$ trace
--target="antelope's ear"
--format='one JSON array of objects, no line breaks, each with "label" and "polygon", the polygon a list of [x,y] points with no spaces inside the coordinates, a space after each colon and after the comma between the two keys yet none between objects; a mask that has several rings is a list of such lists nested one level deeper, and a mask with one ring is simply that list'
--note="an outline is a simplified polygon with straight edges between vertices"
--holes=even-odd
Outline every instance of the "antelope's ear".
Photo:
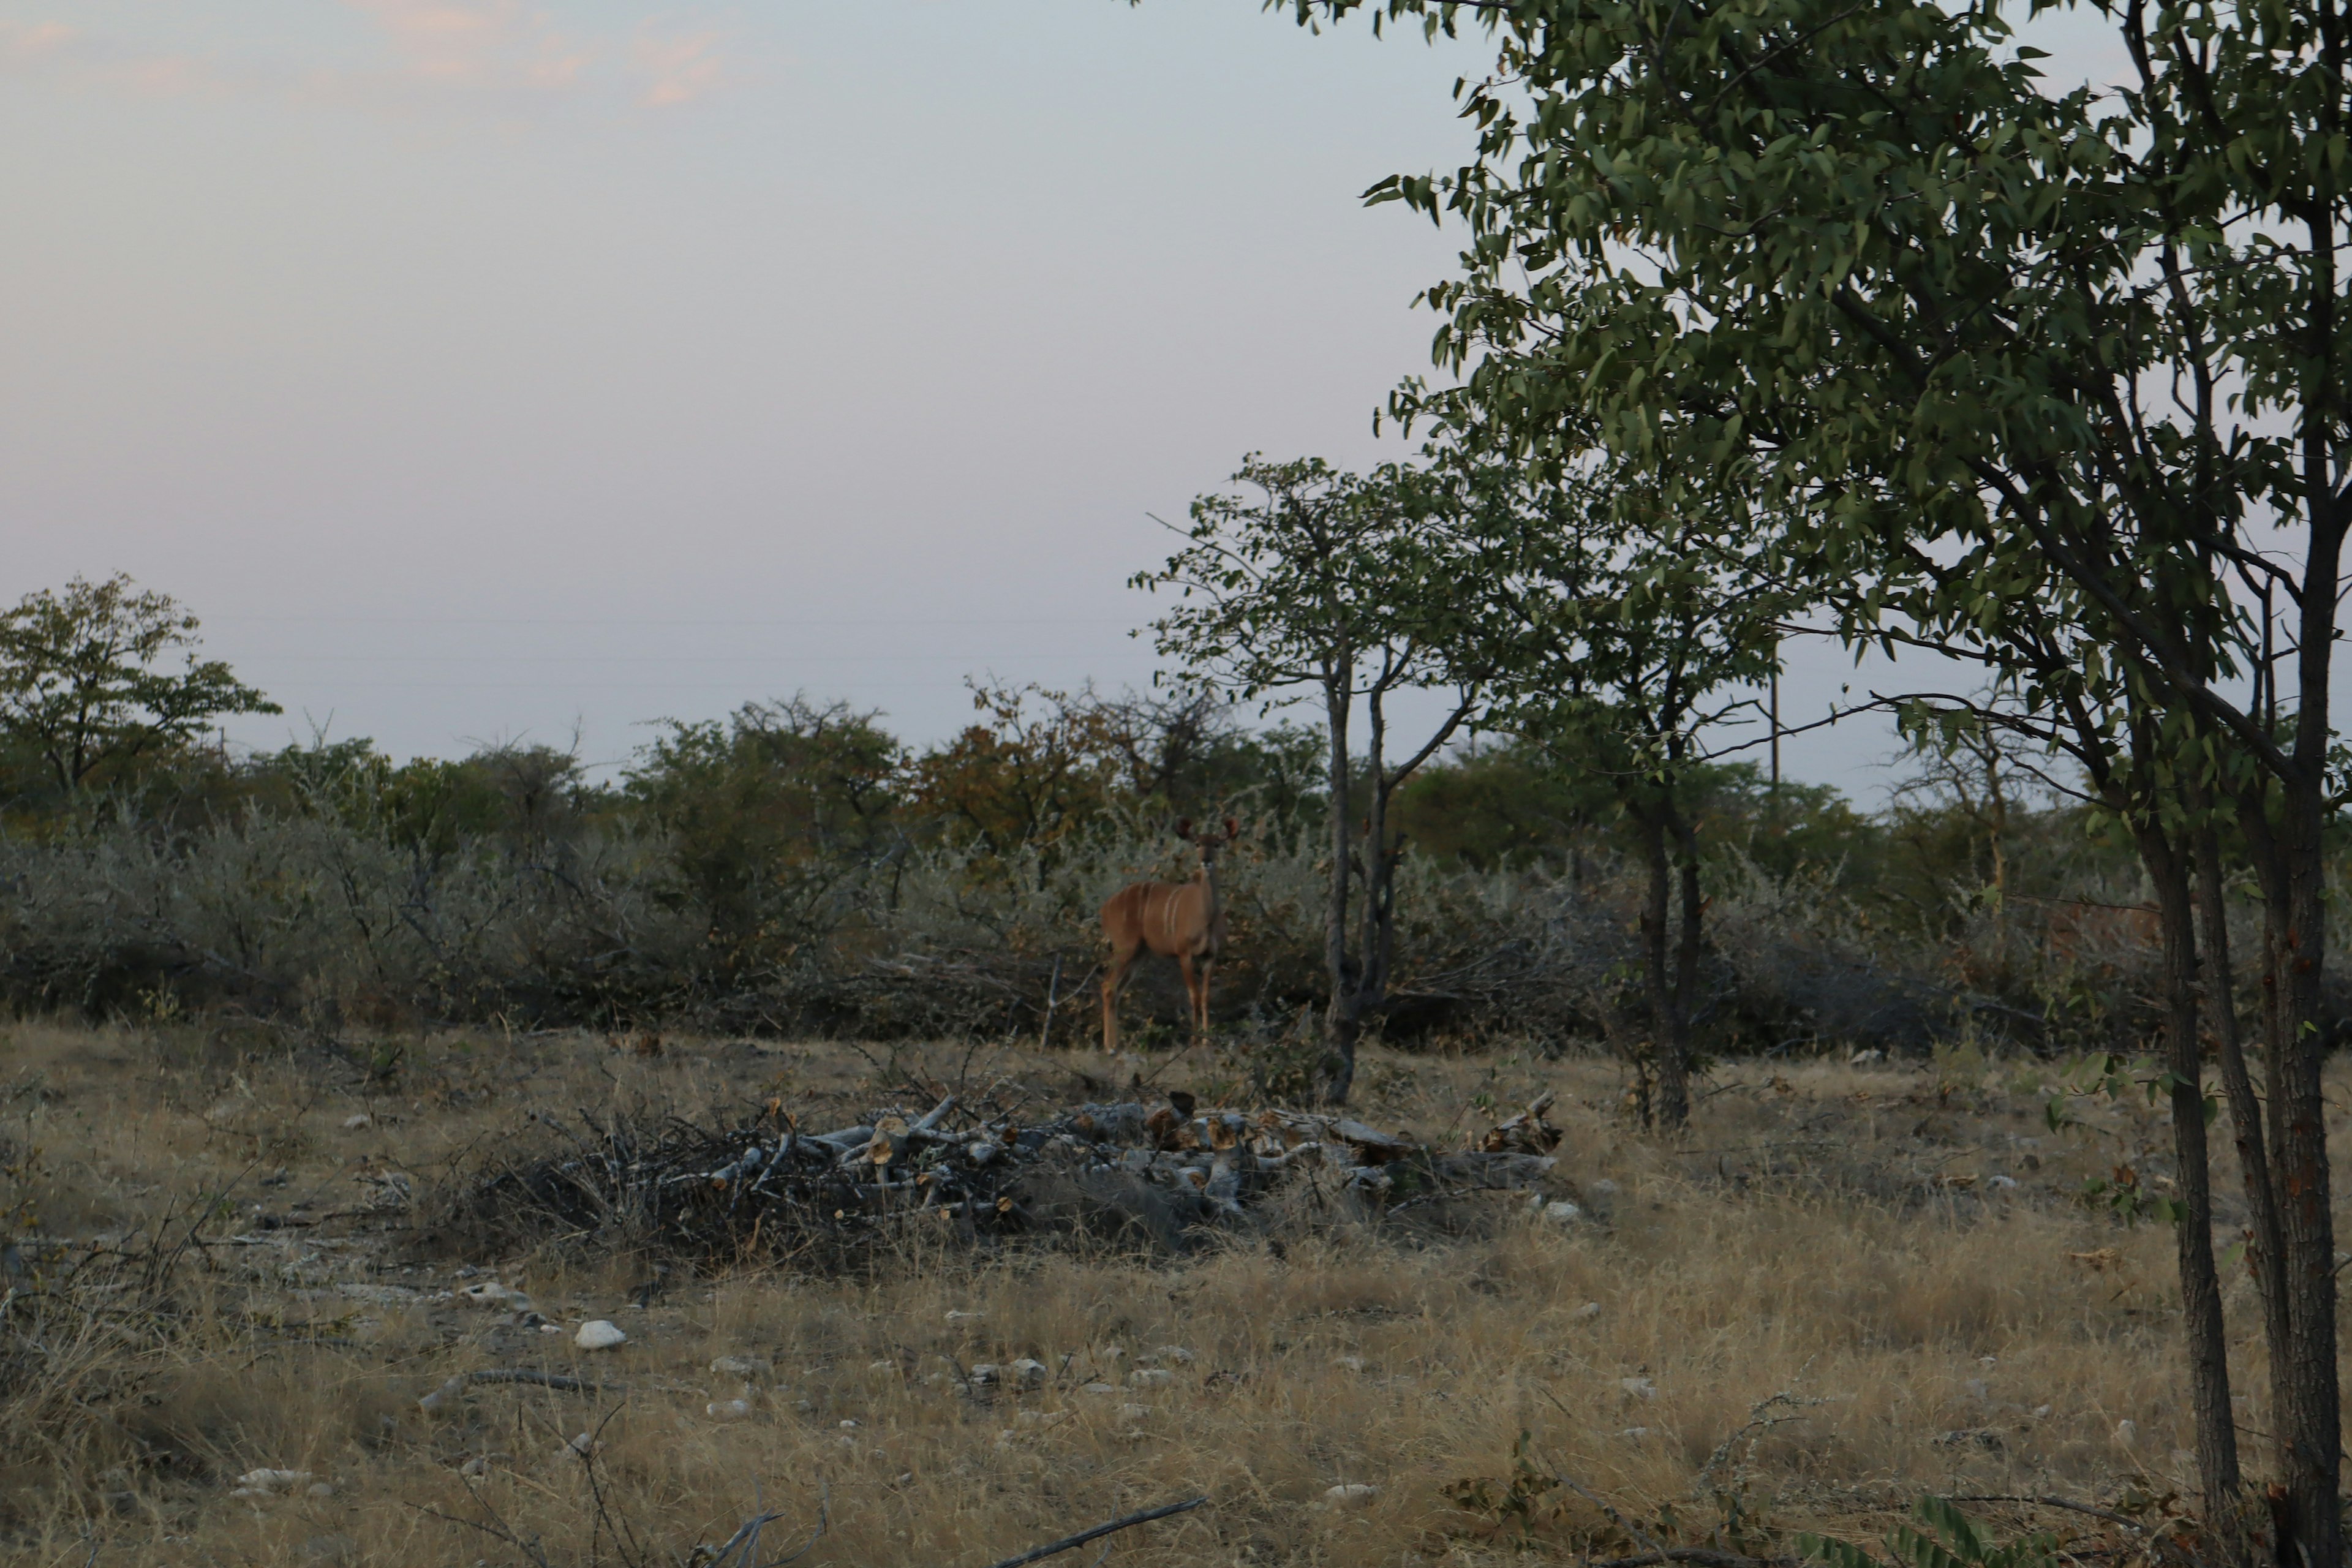
[{"label": "antelope's ear", "polygon": [[1225,837],[1230,841],[1238,838],[1238,827],[1236,820],[1229,816],[1224,820]]},{"label": "antelope's ear", "polygon": [[1178,819],[1175,827],[1175,833],[1178,837],[1190,840],[1192,837],[1190,818]]}]

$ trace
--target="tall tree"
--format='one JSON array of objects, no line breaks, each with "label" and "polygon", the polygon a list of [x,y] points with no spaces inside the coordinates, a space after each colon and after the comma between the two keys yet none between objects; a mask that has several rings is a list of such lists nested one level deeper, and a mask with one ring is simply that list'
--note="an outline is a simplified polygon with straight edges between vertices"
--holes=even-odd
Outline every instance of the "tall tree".
[{"label": "tall tree", "polygon": [[[2352,163],[2341,155],[2351,94],[2342,0],[2102,0],[2133,71],[2119,91],[2047,91],[1992,3],[1949,8],[1916,0],[1513,0],[1476,8],[1497,46],[1494,76],[1463,89],[1480,149],[1455,177],[1398,177],[1374,192],[1468,226],[1464,273],[1431,293],[1446,318],[1438,348],[1490,426],[1535,452],[1589,428],[1623,456],[1756,489],[1801,521],[1783,542],[1829,583],[1850,636],[1973,654],[2049,703],[2075,701],[2080,681],[2129,683],[2137,717],[2189,771],[2182,792],[2232,812],[2263,893],[2263,1090],[2222,1063],[2248,1187],[2265,1186],[2279,1213],[2273,1354],[2280,1555],[2327,1568],[2343,1561],[2334,1248],[2318,1012],[2326,918],[2322,836],[2336,803],[2328,691],[2352,468],[2352,333],[2345,332],[2339,256],[2352,235]],[[1461,6],[1380,0],[1377,16],[1451,28]],[[2237,1482],[2220,1444],[2200,1442],[2200,1469],[2217,1509]],[[2043,662],[2045,615],[2058,616],[2078,658],[2065,668]],[[1307,21],[1365,8],[1361,0],[1294,0]]]},{"label": "tall tree", "polygon": [[[1202,680],[1248,700],[1319,700],[1325,719],[1329,868],[1325,923],[1328,1055],[1317,1089],[1325,1101],[1343,1104],[1351,1088],[1358,1041],[1386,1004],[1393,960],[1395,876],[1402,847],[1391,817],[1396,792],[1478,711],[1481,674],[1462,658],[1459,532],[1446,489],[1413,469],[1391,465],[1362,477],[1336,471],[1318,458],[1276,464],[1252,458],[1233,479],[1244,490],[1203,495],[1193,503],[1185,545],[1159,570],[1137,574],[1133,586],[1174,592],[1178,604],[1152,625],[1159,649]],[[1401,760],[1391,760],[1392,704],[1401,692],[1445,689],[1438,717]],[[1365,720],[1361,758],[1355,752],[1353,721],[1360,707]]]},{"label": "tall tree", "polygon": [[1542,747],[1562,768],[1606,778],[1638,846],[1646,882],[1640,923],[1647,1037],[1633,1052],[1643,1121],[1679,1130],[1687,1121],[1703,942],[1699,824],[1691,785],[1706,761],[1707,731],[1744,709],[1778,668],[1780,624],[1791,596],[1760,561],[1743,558],[1739,547],[1749,532],[1729,491],[1663,503],[1657,488],[1597,457],[1544,481],[1518,466],[1464,456],[1442,470],[1457,487],[1481,551],[1468,625],[1479,665],[1494,671],[1495,724]]},{"label": "tall tree", "polygon": [[259,691],[236,680],[226,662],[196,658],[198,620],[166,595],[138,589],[130,577],[119,574],[98,584],[74,577],[62,592],[39,590],[0,615],[0,732],[39,755],[60,791],[71,795],[97,777],[117,776],[142,759],[185,743],[229,714],[282,712]]}]

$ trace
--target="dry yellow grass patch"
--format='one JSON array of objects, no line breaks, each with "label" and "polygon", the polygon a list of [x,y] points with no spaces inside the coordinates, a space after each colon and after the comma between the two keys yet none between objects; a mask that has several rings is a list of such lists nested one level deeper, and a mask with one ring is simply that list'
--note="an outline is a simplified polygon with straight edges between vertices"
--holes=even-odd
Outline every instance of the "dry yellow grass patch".
[{"label": "dry yellow grass patch", "polygon": [[[1559,1552],[1608,1541],[1615,1526],[1554,1476],[1567,1476],[1652,1533],[1770,1542],[1808,1526],[1868,1531],[1922,1491],[2105,1493],[2134,1475],[2186,1484],[2168,1235],[2125,1228],[2074,1201],[2083,1178],[2126,1163],[2159,1177],[2168,1130],[2147,1107],[2084,1107],[2081,1127],[2053,1134],[2040,1116],[2051,1068],[2018,1064],[1725,1066],[1684,1141],[1661,1144],[1623,1125],[1614,1066],[1590,1058],[1373,1057],[1362,1114],[1441,1139],[1555,1087],[1567,1137],[1557,1190],[1586,1211],[1565,1226],[1502,1194],[1465,1233],[1294,1215],[1274,1234],[1223,1236],[1172,1259],[1043,1246],[978,1258],[918,1235],[861,1279],[653,1271],[645,1257],[452,1257],[404,1230],[403,1187],[426,1198],[480,1150],[528,1133],[527,1112],[654,1103],[705,1115],[781,1092],[818,1120],[893,1099],[891,1077],[955,1078],[964,1048],[907,1050],[883,1070],[849,1048],[681,1041],[649,1058],[588,1037],[439,1037],[324,1053],[191,1030],[164,1034],[15,1025],[0,1048],[0,1135],[46,1237],[116,1237],[208,1202],[211,1218],[175,1284],[170,1331],[49,1342],[0,1387],[0,1531],[18,1561],[181,1563],[499,1563],[528,1559],[451,1515],[539,1541],[549,1563],[683,1562],[764,1504],[785,1512],[770,1542],[804,1534],[828,1498],[830,1527],[808,1564],[983,1564],[1118,1513],[1203,1491],[1212,1506],[1114,1539],[1114,1562],[1356,1564]],[[1208,1068],[990,1050],[969,1069],[1071,1101],[1160,1066],[1161,1084],[1207,1081]],[[533,1367],[609,1387],[601,1393],[477,1383],[427,1414],[416,1402],[459,1372]],[[488,1278],[525,1289],[555,1334],[445,1293]],[[618,1322],[629,1342],[593,1355],[571,1345],[587,1319]],[[2248,1427],[2262,1429],[2260,1365],[2248,1347],[2238,1368]],[[309,1473],[265,1496],[232,1496],[255,1468]],[[1045,1372],[975,1386],[969,1369],[1028,1358]],[[772,1371],[714,1373],[723,1356],[756,1358]],[[1361,1484],[1370,1499],[1335,1507],[1330,1488]]]}]

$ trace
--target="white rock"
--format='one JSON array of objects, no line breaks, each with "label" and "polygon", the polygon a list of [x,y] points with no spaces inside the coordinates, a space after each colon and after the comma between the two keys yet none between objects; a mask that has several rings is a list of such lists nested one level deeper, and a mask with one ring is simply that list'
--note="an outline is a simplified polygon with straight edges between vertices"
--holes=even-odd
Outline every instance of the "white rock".
[{"label": "white rock", "polygon": [[435,1414],[458,1402],[467,1384],[467,1379],[462,1373],[448,1379],[437,1388],[421,1397],[418,1402],[419,1409],[428,1415]]},{"label": "white rock", "polygon": [[1380,1488],[1368,1483],[1344,1483],[1328,1488],[1324,1495],[1325,1506],[1336,1509],[1347,1509],[1367,1507],[1378,1498]]},{"label": "white rock", "polygon": [[880,1359],[869,1363],[867,1368],[869,1372],[891,1373],[900,1371],[899,1363],[894,1360],[887,1359]]},{"label": "white rock", "polygon": [[945,1313],[945,1321],[950,1323],[982,1321],[985,1316],[984,1311],[977,1310],[950,1310]]},{"label": "white rock", "polygon": [[1988,1186],[1998,1189],[2014,1189],[2020,1184],[2015,1178],[2002,1173],[1994,1173],[1988,1178]]},{"label": "white rock", "polygon": [[1083,1387],[1082,1392],[1096,1395],[1108,1395],[1117,1394],[1118,1390],[1114,1384],[1097,1381],[1089,1383]]},{"label": "white rock", "polygon": [[584,1457],[593,1454],[600,1447],[590,1432],[583,1431],[575,1435],[565,1447],[570,1453]]},{"label": "white rock", "polygon": [[706,1406],[706,1414],[715,1419],[724,1421],[740,1420],[749,1416],[753,1409],[749,1400],[740,1398],[730,1400],[710,1402]]},{"label": "white rock", "polygon": [[1651,1430],[1647,1427],[1636,1426],[1621,1430],[1616,1436],[1622,1440],[1637,1442],[1646,1437]]},{"label": "white rock", "polygon": [[352,1131],[365,1128],[373,1125],[373,1118],[365,1113],[358,1113],[345,1119],[341,1125],[345,1131]]},{"label": "white rock", "polygon": [[313,1479],[313,1473],[309,1471],[277,1468],[256,1468],[237,1477],[237,1483],[240,1488],[265,1494],[275,1494],[310,1484]]},{"label": "white rock", "polygon": [[1022,1358],[1011,1363],[1008,1370],[1014,1379],[1024,1386],[1034,1387],[1042,1385],[1049,1377],[1049,1369],[1043,1363],[1032,1358]]},{"label": "white rock", "polygon": [[1581,1219],[1583,1212],[1580,1206],[1571,1201],[1563,1199],[1550,1202],[1545,1205],[1543,1214],[1545,1218],[1558,1224],[1572,1224]]},{"label": "white rock", "polygon": [[1335,1369],[1360,1373],[1366,1370],[1367,1363],[1363,1357],[1356,1355],[1343,1355],[1333,1358],[1331,1364]]},{"label": "white rock", "polygon": [[1066,1410],[1052,1411],[1024,1410],[1015,1412],[1014,1419],[1017,1426],[1027,1427],[1045,1427],[1062,1424],[1072,1418],[1072,1413]]},{"label": "white rock", "polygon": [[330,1499],[335,1495],[336,1490],[332,1483],[321,1482],[315,1482],[307,1488],[307,1496],[315,1499]]},{"label": "white rock", "polygon": [[1164,1386],[1173,1382],[1173,1373],[1163,1368],[1139,1368],[1129,1374],[1128,1381],[1130,1386],[1140,1388]]},{"label": "white rock", "polygon": [[1591,1183],[1590,1189],[1595,1194],[1605,1197],[1613,1196],[1619,1188],[1612,1179],[1601,1178]]},{"label": "white rock", "polygon": [[611,1349],[626,1342],[628,1335],[614,1323],[604,1320],[593,1320],[582,1324],[574,1336],[574,1343],[580,1349],[592,1352]]},{"label": "white rock", "polygon": [[1150,1406],[1133,1404],[1124,1404],[1118,1407],[1116,1415],[1121,1421],[1132,1423],[1148,1419],[1152,1413]]},{"label": "white rock", "polygon": [[2053,1408],[2052,1405],[2044,1404],[2035,1407],[2032,1414],[2035,1419],[2045,1419],[2052,1414]]},{"label": "white rock", "polygon": [[710,1363],[709,1370],[722,1375],[754,1381],[771,1379],[774,1370],[772,1362],[767,1357],[736,1354],[717,1356]]},{"label": "white rock", "polygon": [[537,1325],[541,1334],[560,1334],[563,1331],[561,1324],[550,1321],[541,1321]]},{"label": "white rock", "polygon": [[1849,1057],[1849,1065],[1864,1065],[1885,1060],[1885,1054],[1883,1049],[1866,1048],[1855,1051]]},{"label": "white rock", "polygon": [[1160,1359],[1182,1364],[1192,1364],[1196,1359],[1194,1352],[1186,1346],[1169,1344],[1158,1347],[1154,1353]]},{"label": "white rock", "polygon": [[1602,1310],[1599,1301],[1588,1301],[1570,1315],[1577,1319],[1591,1319],[1599,1316]]},{"label": "white rock", "polygon": [[460,1468],[461,1475],[468,1477],[481,1477],[488,1473],[489,1466],[487,1458],[478,1456],[466,1461]]},{"label": "white rock", "polygon": [[1628,1396],[1645,1400],[1656,1398],[1656,1390],[1653,1380],[1647,1377],[1638,1376],[1620,1379],[1620,1386]]},{"label": "white rock", "polygon": [[2117,1421],[2115,1430],[2115,1436],[2118,1442],[2127,1447],[2135,1445],[2138,1436],[2136,1423],[2127,1418]]},{"label": "white rock", "polygon": [[859,1429],[861,1424],[858,1420],[852,1418],[841,1420],[837,1425],[840,1429],[845,1431],[852,1431]]}]

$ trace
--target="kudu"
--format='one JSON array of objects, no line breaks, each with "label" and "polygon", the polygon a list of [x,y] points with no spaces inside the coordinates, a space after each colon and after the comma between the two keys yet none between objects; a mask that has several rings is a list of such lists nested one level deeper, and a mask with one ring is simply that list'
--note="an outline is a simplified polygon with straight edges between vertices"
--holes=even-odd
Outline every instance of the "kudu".
[{"label": "kudu", "polygon": [[1118,1049],[1117,1000],[1137,960],[1146,952],[1177,959],[1189,996],[1195,1037],[1207,1033],[1210,975],[1225,936],[1225,921],[1217,885],[1216,867],[1220,853],[1239,836],[1235,820],[1227,817],[1223,834],[1192,832],[1189,820],[1177,823],[1177,835],[1197,846],[1202,860],[1198,874],[1187,883],[1139,882],[1122,888],[1101,905],[1100,921],[1111,948],[1111,960],[1102,984],[1105,1051]]}]

